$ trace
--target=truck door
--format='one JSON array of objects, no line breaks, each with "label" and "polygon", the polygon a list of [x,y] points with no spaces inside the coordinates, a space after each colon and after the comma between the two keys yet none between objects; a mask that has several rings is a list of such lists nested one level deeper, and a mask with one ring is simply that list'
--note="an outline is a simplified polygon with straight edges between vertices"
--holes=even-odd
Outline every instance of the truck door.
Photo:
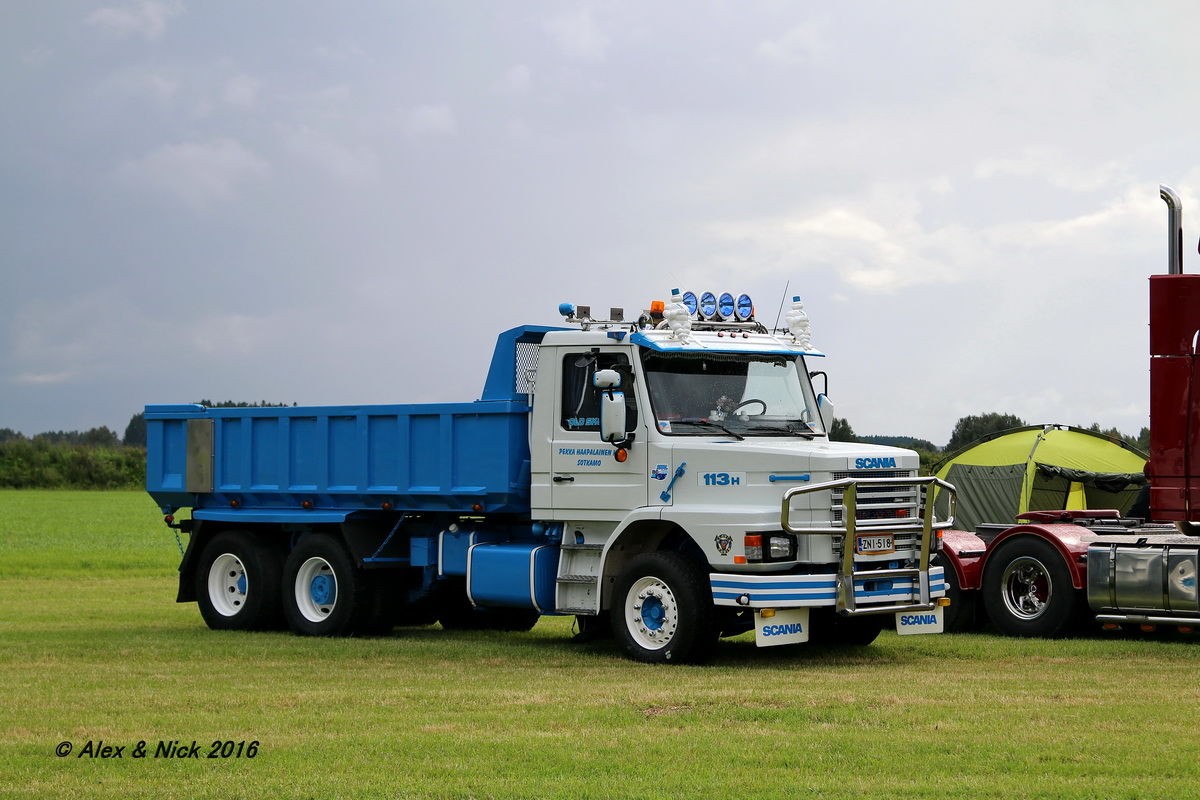
[{"label": "truck door", "polygon": [[[631,509],[647,504],[647,443],[630,364],[627,352],[601,349],[566,351],[560,366],[562,379],[558,396],[550,462],[551,478],[551,502],[557,519],[620,521]],[[614,456],[617,447],[600,439],[599,410],[600,391],[594,388],[592,380],[596,370],[617,368],[626,377],[621,388],[625,395],[628,431],[636,432],[635,441],[627,449],[627,459],[620,463]]]}]

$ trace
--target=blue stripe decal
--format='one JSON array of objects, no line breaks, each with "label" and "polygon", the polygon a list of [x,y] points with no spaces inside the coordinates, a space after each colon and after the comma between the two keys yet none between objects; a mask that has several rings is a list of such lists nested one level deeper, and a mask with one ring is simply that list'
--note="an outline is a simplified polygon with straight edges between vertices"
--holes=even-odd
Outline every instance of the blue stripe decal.
[{"label": "blue stripe decal", "polygon": [[[834,600],[837,595],[833,592],[827,592],[825,593],[804,595],[788,594],[754,594],[752,598],[754,602],[783,601],[814,600]],[[713,592],[714,599],[718,599],[735,600],[741,594],[731,594],[719,593]]]},{"label": "blue stripe decal", "polygon": [[777,475],[773,474],[769,476],[769,482],[792,481],[810,481],[812,476],[808,474],[796,475]]},{"label": "blue stripe decal", "polygon": [[791,589],[798,590],[807,589],[830,588],[836,586],[836,580],[831,577],[827,579],[796,581],[765,581],[761,582],[714,580],[710,584],[715,588],[776,589]]}]

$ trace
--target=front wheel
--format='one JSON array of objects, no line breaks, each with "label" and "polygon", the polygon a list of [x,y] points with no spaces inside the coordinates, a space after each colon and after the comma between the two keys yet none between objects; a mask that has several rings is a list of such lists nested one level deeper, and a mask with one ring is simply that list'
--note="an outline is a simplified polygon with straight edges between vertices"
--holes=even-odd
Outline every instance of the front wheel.
[{"label": "front wheel", "polygon": [[280,600],[282,561],[281,553],[250,531],[225,531],[213,537],[203,549],[195,575],[195,588],[198,605],[206,624],[213,630],[261,630],[281,627],[282,617]]},{"label": "front wheel", "polygon": [[990,618],[1000,631],[1011,636],[1054,638],[1069,634],[1080,625],[1087,610],[1081,591],[1074,588],[1069,570],[1060,553],[1049,542],[1024,536],[1003,543],[988,560],[983,577],[983,602]]},{"label": "front wheel", "polygon": [[630,658],[646,663],[700,663],[710,655],[720,633],[706,573],[693,561],[678,552],[665,551],[641,554],[632,559],[619,576],[615,584],[611,614],[614,635]]}]

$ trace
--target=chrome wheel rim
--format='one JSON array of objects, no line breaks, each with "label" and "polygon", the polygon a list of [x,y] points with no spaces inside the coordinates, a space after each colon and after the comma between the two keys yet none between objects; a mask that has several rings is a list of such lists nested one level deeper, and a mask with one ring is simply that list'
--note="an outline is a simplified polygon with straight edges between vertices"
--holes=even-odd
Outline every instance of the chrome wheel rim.
[{"label": "chrome wheel rim", "polygon": [[1014,560],[1005,568],[1001,581],[1002,598],[1006,608],[1013,616],[1023,620],[1035,620],[1044,614],[1049,607],[1053,594],[1053,585],[1046,568],[1038,559],[1028,556],[1023,556]]}]

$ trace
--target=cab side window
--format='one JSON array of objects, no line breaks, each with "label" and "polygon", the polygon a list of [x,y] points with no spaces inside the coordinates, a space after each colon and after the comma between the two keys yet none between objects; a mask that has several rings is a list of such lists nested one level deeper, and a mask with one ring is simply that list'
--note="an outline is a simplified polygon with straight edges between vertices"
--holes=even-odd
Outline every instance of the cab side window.
[{"label": "cab side window", "polygon": [[628,358],[625,353],[600,353],[580,352],[565,355],[563,362],[562,409],[561,427],[573,431],[599,431],[599,408],[601,391],[593,387],[593,377],[598,370],[618,368],[624,377],[620,391],[624,392],[628,426],[631,431],[636,428],[638,417]]}]

